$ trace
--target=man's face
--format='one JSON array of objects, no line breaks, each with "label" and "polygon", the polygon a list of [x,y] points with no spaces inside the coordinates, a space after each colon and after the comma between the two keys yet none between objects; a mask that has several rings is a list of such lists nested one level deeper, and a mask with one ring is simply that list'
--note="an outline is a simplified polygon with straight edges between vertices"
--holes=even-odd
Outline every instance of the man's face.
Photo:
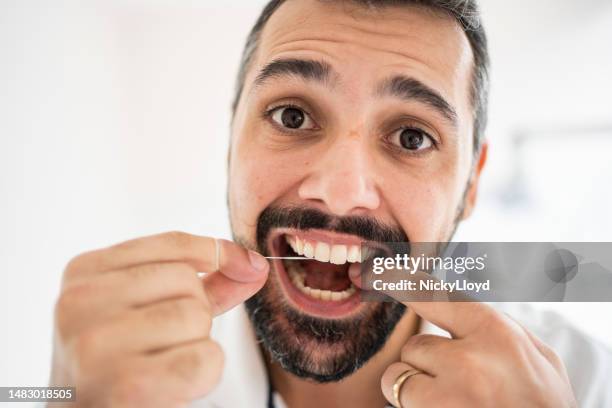
[{"label": "man's face", "polygon": [[469,93],[473,61],[469,41],[454,19],[422,8],[392,7],[372,10],[346,2],[297,1],[289,0],[276,11],[262,32],[258,49],[249,68],[233,124],[229,181],[230,218],[235,239],[268,255],[284,256],[304,253],[323,261],[274,261],[268,284],[247,305],[257,330],[272,356],[293,373],[322,381],[337,380],[355,370],[384,345],[385,339],[404,311],[398,304],[359,302],[359,292],[348,279],[348,269],[358,267],[353,255],[362,240],[432,242],[449,240],[465,205],[464,215],[471,210],[475,195],[476,178],[472,176],[473,119]]}]

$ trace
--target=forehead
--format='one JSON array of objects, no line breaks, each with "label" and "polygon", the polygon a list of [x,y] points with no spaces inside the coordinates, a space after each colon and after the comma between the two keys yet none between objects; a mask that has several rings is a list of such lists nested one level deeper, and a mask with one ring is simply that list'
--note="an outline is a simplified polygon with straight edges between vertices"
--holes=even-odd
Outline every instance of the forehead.
[{"label": "forehead", "polygon": [[392,6],[369,8],[351,1],[287,0],[272,16],[262,32],[253,66],[250,72],[252,78],[263,65],[275,59],[294,57],[303,57],[326,61],[339,73],[340,81],[356,92],[358,87],[366,88],[382,77],[391,73],[400,73],[420,80],[436,90],[460,109],[468,101],[473,59],[470,45],[462,29],[452,16],[423,7],[413,6]]}]

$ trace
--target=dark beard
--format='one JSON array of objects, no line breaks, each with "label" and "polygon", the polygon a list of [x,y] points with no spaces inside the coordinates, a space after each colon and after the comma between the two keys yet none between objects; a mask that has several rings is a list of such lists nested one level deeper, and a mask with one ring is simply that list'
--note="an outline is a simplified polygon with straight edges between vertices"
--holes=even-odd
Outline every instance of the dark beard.
[{"label": "dark beard", "polygon": [[[279,283],[272,271],[271,277],[258,293],[245,302],[247,311],[258,337],[273,360],[298,377],[307,378],[320,382],[339,381],[357,370],[382,348],[406,309],[403,304],[395,302],[373,303],[358,316],[347,319],[327,319],[310,316],[299,312],[285,302]],[[367,241],[388,242],[408,242],[408,238],[401,229],[387,226],[369,217],[333,217],[317,210],[296,207],[288,208],[268,207],[260,214],[257,225],[257,247],[262,254],[269,255],[266,241],[272,228],[285,227],[304,229],[324,229],[357,235]],[[244,245],[245,241],[235,237],[236,241]]]},{"label": "dark beard", "polygon": [[263,344],[271,357],[275,361],[284,369],[301,378],[308,378],[320,383],[339,381],[357,370],[382,348],[397,323],[404,314],[406,307],[400,303],[373,303],[374,307],[367,315],[346,320],[328,320],[302,314],[287,306],[279,299],[277,289],[272,289],[270,280],[262,290],[245,302],[249,316],[254,326],[257,337]]}]

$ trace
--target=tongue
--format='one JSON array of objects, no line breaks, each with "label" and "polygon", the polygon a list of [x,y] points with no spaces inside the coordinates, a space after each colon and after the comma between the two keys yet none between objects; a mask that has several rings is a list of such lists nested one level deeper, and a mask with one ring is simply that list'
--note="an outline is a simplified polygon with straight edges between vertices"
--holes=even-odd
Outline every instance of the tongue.
[{"label": "tongue", "polygon": [[312,260],[302,262],[302,266],[306,272],[305,285],[311,288],[334,291],[342,291],[348,289],[350,286],[351,282],[348,275],[348,264],[338,265]]}]

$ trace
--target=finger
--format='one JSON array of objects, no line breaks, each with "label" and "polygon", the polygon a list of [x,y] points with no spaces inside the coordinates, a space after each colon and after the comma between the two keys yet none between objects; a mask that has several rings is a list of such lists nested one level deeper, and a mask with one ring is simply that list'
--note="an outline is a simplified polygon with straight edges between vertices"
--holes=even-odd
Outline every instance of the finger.
[{"label": "finger", "polygon": [[266,281],[267,275],[258,281],[245,283],[237,282],[220,273],[212,273],[203,278],[203,284],[206,297],[211,307],[213,316],[216,316],[225,312],[248,299],[263,287]]},{"label": "finger", "polygon": [[208,337],[210,330],[212,318],[207,306],[203,301],[193,298],[183,298],[163,302],[132,310],[95,326],[83,332],[77,339],[76,347],[83,349],[96,350],[95,354],[99,357],[112,359],[121,358],[131,354],[151,352],[197,340],[202,340]]},{"label": "finger", "polygon": [[364,288],[363,287],[362,282],[362,266],[360,263],[356,262],[351,264],[350,265],[348,269],[348,275],[350,280],[353,284],[355,286],[360,289]]},{"label": "finger", "polygon": [[[402,384],[400,390],[400,400],[403,407],[409,407],[428,406],[426,405],[420,405],[427,401],[428,396],[435,392],[435,379],[427,373],[420,373],[407,378]],[[396,362],[389,366],[381,378],[381,389],[386,399],[395,406],[397,406],[393,393],[393,387],[399,377],[408,370],[414,369],[414,367],[403,362]]]},{"label": "finger", "polygon": [[215,238],[198,236],[180,232],[170,232],[132,240],[106,248],[86,253],[76,257],[69,264],[66,269],[66,281],[98,273],[125,268],[141,264],[164,262],[187,262],[200,272],[214,272],[218,263],[220,272],[237,281],[248,282],[257,280],[265,273],[267,262],[261,255],[246,249],[230,241],[219,239],[219,259],[217,260],[217,246]]},{"label": "finger", "polygon": [[128,307],[136,307],[166,299],[186,296],[203,297],[204,295],[201,289],[201,282],[194,267],[186,263],[172,262],[139,265],[94,276],[88,279],[71,282],[64,287],[63,293],[80,298],[83,304],[78,306],[79,311],[89,314],[97,310],[108,312],[115,310],[122,310]]},{"label": "finger", "polygon": [[421,334],[412,336],[401,349],[401,361],[421,370],[425,371],[433,375],[437,375],[446,370],[447,365],[446,362],[452,361],[457,352],[457,340],[447,338],[435,335],[425,334]]},{"label": "finger", "polygon": [[545,343],[537,336],[525,327],[522,323],[517,320],[512,316],[508,314],[507,316],[515,323],[519,326],[521,330],[525,333],[536,349],[555,369],[558,373],[562,375],[569,381],[566,368],[561,358],[557,355],[555,351]]},{"label": "finger", "polygon": [[[385,271],[388,282],[396,282],[400,279],[409,280],[415,283],[416,290],[382,290],[378,291],[402,303],[413,310],[417,315],[449,332],[453,338],[461,338],[473,333],[490,324],[500,323],[499,314],[493,308],[483,303],[470,301],[462,294],[458,292],[451,292],[444,290],[419,290],[421,281],[436,279],[429,274],[421,271],[411,274],[407,274],[403,271]],[[393,273],[400,273],[399,277],[394,277]],[[439,299],[441,301],[430,301]]]},{"label": "finger", "polygon": [[130,359],[115,376],[111,392],[113,396],[112,406],[124,406],[126,401],[131,402],[130,406],[156,407],[187,406],[192,401],[209,393],[218,382],[223,368],[223,353],[218,343],[208,339],[186,344],[149,355]]},{"label": "finger", "polygon": [[485,304],[476,302],[402,302],[420,316],[445,330],[449,332],[453,338],[463,338],[478,332],[487,333],[489,328],[492,330],[502,326],[502,321],[493,308]]},{"label": "finger", "polygon": [[207,339],[166,350],[155,355],[150,361],[151,370],[157,370],[160,374],[160,378],[175,397],[188,402],[206,395],[215,387],[219,380],[222,372],[224,361],[223,352],[219,344],[211,339]]},{"label": "finger", "polygon": [[61,309],[64,334],[77,333],[127,309],[146,305],[164,300],[183,297],[194,297],[206,302],[206,296],[202,288],[201,280],[193,267],[185,263],[160,263],[141,265],[118,271],[114,271],[69,283],[63,290],[58,303]]}]

